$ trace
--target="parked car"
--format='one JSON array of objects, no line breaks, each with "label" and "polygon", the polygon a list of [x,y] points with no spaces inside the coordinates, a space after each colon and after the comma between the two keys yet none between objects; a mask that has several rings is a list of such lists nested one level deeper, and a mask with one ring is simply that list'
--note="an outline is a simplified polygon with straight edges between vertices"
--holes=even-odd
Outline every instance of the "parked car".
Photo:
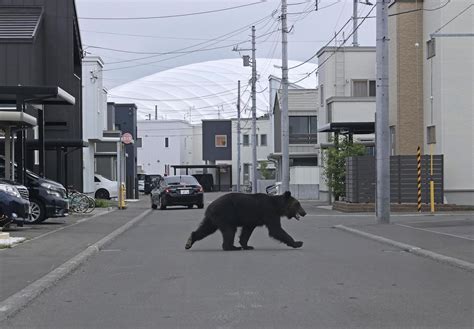
[{"label": "parked car", "polygon": [[[66,197],[66,189],[60,183],[47,179],[41,177],[29,170],[26,170],[26,180],[25,185],[28,189],[31,208],[31,213],[30,222],[37,223],[44,221],[48,218],[69,216],[69,203]],[[5,167],[5,158],[0,155],[0,177],[4,177]],[[16,177],[20,176],[18,170],[16,170]]]},{"label": "parked car", "polygon": [[161,175],[157,174],[147,174],[145,175],[144,186],[144,193],[149,195],[153,187],[152,184],[154,180],[159,180],[163,177]]},{"label": "parked car", "polygon": [[97,174],[94,175],[95,187],[95,198],[98,199],[104,199],[117,198],[118,196],[118,183],[119,182],[110,180],[101,175]]},{"label": "parked car", "polygon": [[154,209],[160,208],[162,210],[166,209],[166,207],[180,205],[191,208],[195,205],[201,209],[204,207],[204,195],[202,186],[199,183],[193,176],[187,175],[181,175],[179,176],[167,176],[154,183],[153,189],[151,191],[151,207]]},{"label": "parked car", "polygon": [[0,226],[7,227],[12,223],[13,223],[19,226],[23,226],[23,222],[30,222],[30,206],[28,189],[23,185],[2,179],[0,181]]},{"label": "parked car", "polygon": [[145,174],[137,174],[138,184],[138,188],[139,192],[144,192],[145,190]]}]

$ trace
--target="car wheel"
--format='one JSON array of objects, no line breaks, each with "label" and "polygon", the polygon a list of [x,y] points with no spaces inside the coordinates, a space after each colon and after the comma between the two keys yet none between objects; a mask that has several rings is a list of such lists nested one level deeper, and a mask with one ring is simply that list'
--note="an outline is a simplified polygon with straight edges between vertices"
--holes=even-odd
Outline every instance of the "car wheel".
[{"label": "car wheel", "polygon": [[34,200],[30,200],[31,212],[30,217],[24,220],[28,222],[29,223],[39,223],[45,220],[46,219],[45,214],[45,209],[43,204],[39,201],[32,199]]},{"label": "car wheel", "polygon": [[197,206],[199,209],[203,209],[204,208],[204,204],[200,203],[202,204],[198,204]]},{"label": "car wheel", "polygon": [[108,191],[104,189],[100,189],[96,191],[95,196],[96,199],[110,199],[110,195]]},{"label": "car wheel", "polygon": [[166,206],[163,201],[163,197],[159,197],[159,206],[160,210],[165,210],[166,208]]}]

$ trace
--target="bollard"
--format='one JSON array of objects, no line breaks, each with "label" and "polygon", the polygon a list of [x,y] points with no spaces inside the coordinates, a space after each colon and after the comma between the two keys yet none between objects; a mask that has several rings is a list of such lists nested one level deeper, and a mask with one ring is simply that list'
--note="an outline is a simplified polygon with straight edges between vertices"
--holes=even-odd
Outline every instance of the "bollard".
[{"label": "bollard", "polygon": [[126,198],[126,188],[124,183],[121,183],[120,187],[119,196],[119,209],[125,209],[127,208],[125,200]]},{"label": "bollard", "polygon": [[418,193],[417,198],[417,208],[418,212],[421,212],[422,207],[422,203],[421,178],[421,150],[420,146],[418,146],[417,151],[417,185]]}]

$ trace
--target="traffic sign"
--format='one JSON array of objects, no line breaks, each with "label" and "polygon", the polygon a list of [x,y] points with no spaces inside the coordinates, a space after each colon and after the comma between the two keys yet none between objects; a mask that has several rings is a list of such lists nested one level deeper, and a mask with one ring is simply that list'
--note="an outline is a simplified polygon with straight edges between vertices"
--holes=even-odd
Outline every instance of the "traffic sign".
[{"label": "traffic sign", "polygon": [[122,135],[121,139],[124,144],[129,144],[133,142],[133,136],[129,133],[127,132]]}]

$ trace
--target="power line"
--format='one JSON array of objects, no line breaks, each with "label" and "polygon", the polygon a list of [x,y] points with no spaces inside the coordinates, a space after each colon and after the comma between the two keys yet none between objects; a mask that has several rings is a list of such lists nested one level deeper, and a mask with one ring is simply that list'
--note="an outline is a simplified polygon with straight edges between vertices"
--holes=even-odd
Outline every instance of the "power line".
[{"label": "power line", "polygon": [[205,11],[195,12],[180,14],[169,15],[157,16],[135,17],[79,17],[79,19],[88,20],[142,20],[159,19],[163,19],[181,17],[200,15],[219,12],[232,10],[240,8],[262,4],[264,1],[255,2],[231,7]]},{"label": "power line", "polygon": [[[351,18],[347,20],[347,21],[344,25],[334,36],[334,37],[329,40],[323,48],[327,47],[343,30],[352,20],[352,18]],[[318,52],[316,52],[316,53],[306,60],[305,61],[298,64],[287,69],[289,69],[290,70],[301,66],[313,59],[317,56]]]},{"label": "power line", "polygon": [[[365,21],[370,15],[375,8],[377,6],[373,6],[369,12],[368,13],[357,26],[357,28],[352,31],[349,36],[342,41],[341,45],[336,48],[334,52],[333,52],[320,64],[313,70],[306,75],[306,77],[304,77],[292,83],[296,84],[306,79],[311,76],[311,75],[317,71],[341,48],[358,29]],[[351,21],[352,19],[348,20]]]},{"label": "power line", "polygon": [[447,0],[447,2],[440,6],[436,8],[421,8],[410,10],[405,11],[397,13],[390,14],[388,15],[389,17],[394,16],[396,16],[411,13],[419,11],[435,11],[443,8],[448,5],[451,1],[452,0]]},{"label": "power line", "polygon": [[463,14],[469,9],[474,6],[474,4],[472,4],[470,5],[460,12],[450,20],[435,31],[434,33],[436,33],[438,32],[452,22]]}]

